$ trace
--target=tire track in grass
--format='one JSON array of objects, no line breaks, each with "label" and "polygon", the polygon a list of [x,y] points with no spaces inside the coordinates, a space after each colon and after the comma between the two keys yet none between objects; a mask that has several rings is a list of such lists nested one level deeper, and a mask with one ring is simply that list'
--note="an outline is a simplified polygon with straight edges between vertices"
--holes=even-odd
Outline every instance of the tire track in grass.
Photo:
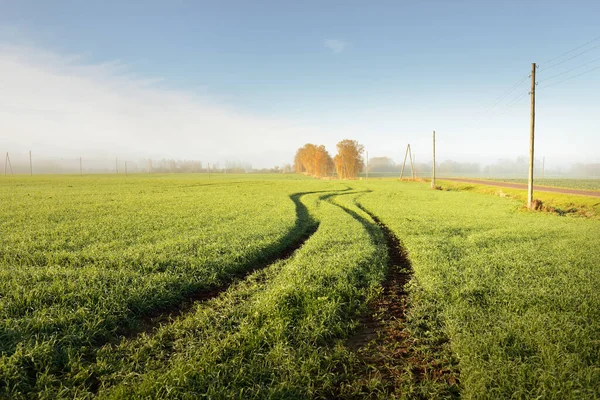
[{"label": "tire track in grass", "polygon": [[[377,217],[354,199],[354,204],[370,217],[371,221],[352,210],[331,200],[338,194],[327,195],[328,200],[342,209],[364,225],[375,243],[384,240],[388,255],[388,267],[382,286],[382,292],[369,306],[369,311],[358,318],[359,325],[354,334],[347,339],[346,345],[357,357],[359,365],[352,365],[346,373],[338,392],[331,393],[331,397],[340,399],[369,398],[430,398],[434,397],[455,398],[459,397],[459,383],[456,365],[448,365],[448,359],[441,354],[441,344],[424,343],[418,338],[413,336],[408,325],[411,308],[408,287],[413,275],[412,267],[405,251],[396,235]],[[363,195],[372,191],[367,191],[347,193]],[[373,391],[374,384],[380,388]]]},{"label": "tire track in grass", "polygon": [[[410,323],[412,307],[408,286],[413,278],[413,269],[406,252],[397,236],[376,216],[355,200],[355,204],[373,219],[385,237],[388,253],[388,270],[382,286],[382,293],[370,307],[372,311],[363,317],[362,326],[348,342],[349,346],[354,349],[364,363],[377,369],[385,386],[397,394],[399,388],[401,397],[420,398],[442,397],[447,398],[460,398],[458,371],[455,360],[450,361],[442,346],[448,341],[446,337],[433,340],[427,336],[415,335],[414,328]],[[426,320],[418,323],[428,323],[429,316],[425,316]]]},{"label": "tire track in grass", "polygon": [[[315,295],[325,293],[332,277],[346,279],[344,272],[344,263],[340,264],[335,253],[327,252],[330,234],[340,228],[340,223],[349,223],[361,233],[351,236],[370,248],[368,235],[360,226],[343,212],[328,204],[321,204],[327,212],[321,211],[316,214],[323,220],[315,237],[301,251],[305,252],[288,262],[277,262],[233,285],[222,295],[206,303],[197,304],[194,313],[180,317],[171,324],[165,324],[152,334],[156,339],[150,340],[144,335],[116,348],[106,348],[95,369],[100,383],[100,391],[121,390],[129,385],[124,377],[162,371],[162,366],[170,360],[176,353],[189,348],[201,349],[194,356],[196,360],[206,360],[194,366],[191,370],[202,371],[201,375],[214,377],[218,382],[219,376],[229,374],[227,363],[247,345],[255,349],[229,366],[235,370],[247,362],[257,362],[262,366],[262,357],[269,353],[271,347],[275,349],[284,348],[290,345],[287,335],[296,329],[300,335],[299,342],[293,346],[304,351],[311,350],[303,355],[309,357],[298,359],[298,363],[317,373],[322,369],[313,363],[319,351],[314,348],[328,343],[321,343],[320,333],[312,333],[313,329],[303,331],[302,326],[316,324],[304,317],[287,319],[298,311],[298,316],[305,315],[312,318],[323,318],[320,312],[311,307],[305,309],[302,303],[290,303],[297,293],[311,299],[320,308],[321,296],[317,303]],[[266,384],[277,382],[290,385],[288,393],[308,393],[312,391],[299,388],[296,379],[291,379],[287,374],[279,375],[281,370],[285,370],[287,361],[272,360],[275,364],[269,378],[262,374],[254,375],[254,369],[238,376],[244,383],[227,380],[223,381],[223,385],[239,385],[243,390],[249,383],[248,392],[241,390],[239,396],[256,391],[256,385],[264,379]],[[335,259],[334,267],[339,275],[320,276],[320,268],[327,268],[327,262],[317,262],[308,255],[312,254],[326,254],[325,258],[318,257],[317,260],[324,261],[330,256]],[[286,321],[284,331],[279,335],[266,339],[261,327],[270,325],[278,331],[278,321]],[[136,364],[110,370],[102,369],[108,365],[121,365],[116,360],[128,360],[130,355],[134,357]],[[321,202],[328,195],[314,196],[307,203],[312,210],[318,209]],[[384,264],[380,252],[376,258],[369,258],[375,262],[378,270],[383,271]],[[337,311],[331,310],[326,312],[333,313],[329,322],[338,324]],[[193,340],[189,343],[174,345],[177,339],[187,337]],[[343,294],[349,289],[333,286],[334,293]],[[313,280],[316,292],[302,287]],[[202,392],[207,387],[212,387],[209,380],[202,380],[203,389],[196,393]],[[364,263],[363,257],[349,258],[349,262]],[[302,277],[305,270],[313,277],[307,281]],[[344,241],[333,241],[333,245],[346,247]],[[137,366],[151,365],[149,372]],[[329,220],[331,211],[333,211],[331,218],[338,218],[335,224]],[[93,388],[94,394],[98,394],[98,383]],[[320,327],[318,323],[312,327],[320,332]],[[338,332],[334,326],[328,333]],[[288,356],[293,357],[298,356],[292,351]],[[360,279],[352,277],[353,281],[360,283]],[[273,309],[267,304],[275,301]],[[275,325],[267,323],[275,318]],[[141,361],[135,355],[143,354]],[[314,376],[316,383],[322,377]],[[367,252],[366,256],[373,257],[375,253],[371,254]],[[285,311],[283,316],[278,314],[281,310]],[[308,336],[304,342],[302,333]],[[147,382],[154,382],[154,378],[150,378]],[[270,390],[259,390],[261,394]],[[265,313],[258,311],[266,308]],[[343,302],[337,307],[344,307]],[[230,390],[223,386],[224,391]],[[212,339],[216,339],[213,346]],[[154,341],[154,345],[147,344]],[[184,332],[190,332],[189,336]],[[240,352],[245,353],[248,349]]]},{"label": "tire track in grass", "polygon": [[[387,226],[382,223],[379,219],[368,211],[363,207],[357,204],[358,207],[370,216],[381,231],[384,237],[388,254],[388,267],[385,279],[382,283],[382,287],[383,291],[374,308],[376,310],[385,310],[385,317],[390,320],[394,319],[405,321],[406,319],[408,305],[407,301],[408,295],[406,288],[412,276],[412,267],[398,239]],[[355,350],[365,345],[369,342],[378,337],[377,333],[384,326],[384,321],[374,319],[371,314],[363,316],[361,328],[348,342],[349,346]]]},{"label": "tire track in grass", "polygon": [[[235,285],[249,279],[274,264],[292,257],[295,252],[302,247],[307,240],[317,231],[320,224],[310,213],[307,207],[302,203],[301,199],[304,195],[320,193],[328,193],[332,191],[298,192],[289,196],[295,205],[296,219],[294,228],[287,233],[284,238],[280,239],[279,243],[284,243],[291,240],[290,244],[277,253],[266,258],[252,267],[231,276],[226,283],[219,287],[199,290],[188,295],[182,301],[168,308],[157,310],[153,313],[142,318],[138,329],[131,329],[121,334],[119,340],[115,344],[137,340],[145,334],[152,335],[162,327],[180,318],[184,318],[186,313],[191,312],[196,304],[207,302],[217,297]],[[97,395],[101,384],[98,376],[92,374],[88,379],[88,389],[91,394]]]},{"label": "tire track in grass", "polygon": [[300,200],[304,195],[320,193],[319,191],[313,192],[300,192],[288,196],[295,204],[296,219],[294,227],[270,248],[284,247],[278,252],[273,253],[249,268],[230,275],[221,286],[210,288],[204,288],[188,293],[181,301],[164,308],[157,309],[141,318],[139,325],[135,328],[129,328],[122,331],[117,335],[127,339],[131,339],[144,333],[149,334],[161,325],[191,310],[194,305],[200,302],[205,302],[218,296],[235,283],[245,279],[254,272],[261,270],[277,262],[290,258],[318,229],[319,222],[313,218],[308,209]]}]

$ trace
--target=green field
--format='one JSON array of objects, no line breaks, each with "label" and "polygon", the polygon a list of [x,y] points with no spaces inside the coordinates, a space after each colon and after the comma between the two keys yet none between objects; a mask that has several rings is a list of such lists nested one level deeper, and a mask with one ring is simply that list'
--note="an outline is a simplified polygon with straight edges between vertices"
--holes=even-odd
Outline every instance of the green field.
[{"label": "green field", "polygon": [[[572,189],[587,190],[600,191],[600,179],[558,179],[550,178],[538,179],[536,178],[534,182],[535,185],[551,187],[555,187]],[[505,182],[528,184],[528,180],[524,178],[522,179],[490,179],[493,180]]]},{"label": "green field", "polygon": [[[231,175],[208,178],[193,175],[10,177],[0,182],[0,398],[412,398],[598,398],[600,380],[600,220],[524,210],[520,200],[467,191],[433,191],[424,183],[391,180],[323,181],[292,175]],[[410,275],[406,290],[389,290],[392,279]],[[394,236],[400,243],[406,260],[397,260],[391,250]]]}]

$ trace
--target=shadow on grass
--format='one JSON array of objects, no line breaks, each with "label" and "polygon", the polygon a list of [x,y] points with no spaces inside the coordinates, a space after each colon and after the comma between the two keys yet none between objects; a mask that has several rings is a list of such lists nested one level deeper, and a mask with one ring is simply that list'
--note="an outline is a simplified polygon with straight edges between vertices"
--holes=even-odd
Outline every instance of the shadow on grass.
[{"label": "shadow on grass", "polygon": [[294,226],[282,237],[265,248],[255,257],[244,263],[233,268],[224,268],[224,270],[235,270],[222,278],[220,285],[213,287],[205,287],[193,288],[185,293],[175,302],[165,307],[157,308],[142,316],[138,322],[132,326],[122,327],[117,334],[126,338],[132,338],[143,333],[148,333],[154,330],[159,326],[190,310],[195,303],[206,301],[216,297],[225,291],[234,283],[244,279],[254,272],[261,270],[276,262],[290,258],[318,229],[319,223],[311,214],[307,207],[302,203],[301,198],[306,195],[320,193],[321,191],[301,192],[290,195],[290,199],[295,205],[296,220]]},{"label": "shadow on grass", "polygon": [[[381,288],[381,293],[369,306],[369,311],[358,318],[359,325],[355,332],[346,340],[345,346],[355,354],[357,363],[345,367],[345,371],[340,371],[340,383],[334,391],[325,394],[327,398],[346,399],[379,398],[432,398],[430,397],[460,398],[458,372],[455,361],[449,358],[442,346],[448,341],[445,336],[433,343],[429,337],[423,337],[413,325],[428,325],[429,315],[411,316],[412,308],[408,286],[412,278],[413,272],[409,259],[398,238],[379,218],[354,199],[355,205],[369,216],[363,216],[343,205],[330,201],[341,208],[364,226],[375,244],[385,243],[388,261],[386,275]],[[329,194],[323,197],[330,200],[337,196],[353,194],[366,194],[370,190],[340,194]]]}]

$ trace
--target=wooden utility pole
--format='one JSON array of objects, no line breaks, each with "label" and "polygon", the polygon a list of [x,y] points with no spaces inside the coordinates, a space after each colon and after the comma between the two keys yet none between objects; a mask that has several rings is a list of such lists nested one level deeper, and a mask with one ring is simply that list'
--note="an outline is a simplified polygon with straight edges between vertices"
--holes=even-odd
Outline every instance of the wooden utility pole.
[{"label": "wooden utility pole", "polygon": [[531,82],[531,90],[530,95],[531,95],[530,118],[530,138],[529,161],[528,191],[528,207],[530,210],[533,206],[533,183],[534,161],[534,142],[535,120],[535,88],[536,84],[535,80],[536,68],[536,63],[532,63]]},{"label": "wooden utility pole", "polygon": [[544,179],[545,173],[545,157],[544,155],[542,162],[542,179]]},{"label": "wooden utility pole", "polygon": [[115,163],[116,167],[116,171],[117,175],[119,173],[118,164],[118,158],[116,158],[116,165]]},{"label": "wooden utility pole", "polygon": [[29,153],[29,157],[30,171],[30,176],[34,175],[32,173],[32,153],[30,149]]},{"label": "wooden utility pole", "polygon": [[4,172],[4,176],[8,175],[7,174],[7,166],[11,168],[10,169],[11,176],[15,174],[13,174],[12,166],[10,160],[9,154],[10,153],[6,152],[5,163]]},{"label": "wooden utility pole", "polygon": [[409,155],[411,166],[411,174],[413,181],[415,178],[415,172],[414,168],[413,157],[412,152],[409,144]]},{"label": "wooden utility pole", "polygon": [[436,184],[435,180],[436,176],[436,155],[435,136],[435,129],[433,132],[433,154],[432,173],[432,177],[431,188],[434,189],[436,188]]},{"label": "wooden utility pole", "polygon": [[82,157],[80,157],[79,160],[80,172],[80,176],[82,176],[83,175],[82,170]]},{"label": "wooden utility pole", "polygon": [[403,175],[407,158],[408,155],[410,150],[410,144],[408,144],[407,147],[405,154],[405,155],[401,171],[401,174],[400,179],[403,179]]}]

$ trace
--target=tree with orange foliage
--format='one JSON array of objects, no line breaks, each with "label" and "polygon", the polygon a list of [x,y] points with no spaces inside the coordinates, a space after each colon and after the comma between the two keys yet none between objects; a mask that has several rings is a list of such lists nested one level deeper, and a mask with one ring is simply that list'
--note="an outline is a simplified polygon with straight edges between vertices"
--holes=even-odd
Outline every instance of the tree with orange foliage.
[{"label": "tree with orange foliage", "polygon": [[294,162],[296,173],[306,173],[313,176],[320,177],[326,176],[333,171],[333,160],[323,145],[318,146],[310,143],[297,150]]},{"label": "tree with orange foliage", "polygon": [[308,143],[303,147],[302,160],[303,165],[305,169],[309,175],[315,175],[315,165],[314,161],[316,153],[317,146],[313,144]]},{"label": "tree with orange foliage", "polygon": [[296,153],[295,157],[294,158],[294,171],[297,173],[303,173],[306,171],[303,164],[302,160],[303,156],[303,148],[299,148]]},{"label": "tree with orange foliage", "polygon": [[333,170],[333,160],[323,145],[319,145],[316,149],[314,157],[314,164],[315,168],[314,175],[318,177],[323,177],[329,175]]},{"label": "tree with orange foliage", "polygon": [[347,139],[340,141],[337,145],[338,152],[334,159],[335,168],[339,178],[342,179],[350,179],[355,178],[364,166],[364,160],[362,154],[364,151],[364,146],[359,144],[357,141]]}]

